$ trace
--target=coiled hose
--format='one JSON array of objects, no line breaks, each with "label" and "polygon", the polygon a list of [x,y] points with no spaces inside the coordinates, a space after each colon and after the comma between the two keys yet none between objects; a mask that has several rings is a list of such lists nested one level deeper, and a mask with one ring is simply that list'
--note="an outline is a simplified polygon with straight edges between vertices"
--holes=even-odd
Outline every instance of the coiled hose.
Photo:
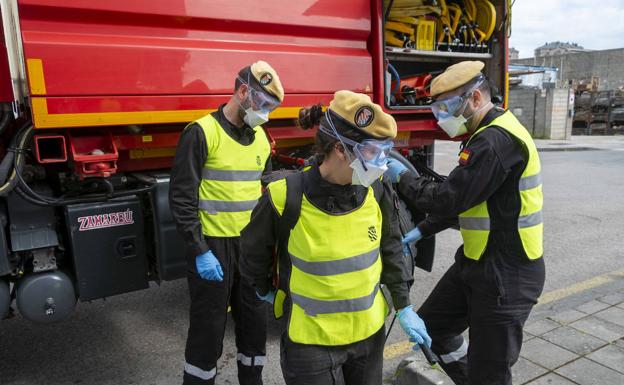
[{"label": "coiled hose", "polygon": [[388,69],[391,74],[395,79],[396,81],[395,85],[394,90],[391,90],[391,94],[397,96],[400,90],[400,83],[401,79],[399,74],[395,67],[392,64],[388,63]]}]

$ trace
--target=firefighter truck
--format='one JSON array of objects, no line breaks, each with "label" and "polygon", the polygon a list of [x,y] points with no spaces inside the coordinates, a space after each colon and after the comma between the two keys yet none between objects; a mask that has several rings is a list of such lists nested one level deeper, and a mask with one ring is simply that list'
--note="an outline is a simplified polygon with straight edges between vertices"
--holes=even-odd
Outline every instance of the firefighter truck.
[{"label": "firefighter truck", "polygon": [[[314,132],[301,130],[295,123],[300,108],[318,103],[328,104],[336,90],[346,89],[367,94],[396,118],[398,129],[394,155],[431,178],[442,178],[432,170],[433,142],[449,139],[438,127],[429,107],[429,81],[451,64],[464,60],[480,60],[487,64],[484,71],[497,91],[498,104],[505,104],[511,7],[508,0],[267,0],[260,2],[252,0],[0,0],[2,30],[0,55],[0,319],[17,315],[36,323],[60,322],[71,314],[78,301],[90,301],[150,287],[148,283],[178,279],[186,274],[185,245],[177,233],[168,205],[169,173],[179,134],[188,123],[215,110],[230,97],[238,70],[256,61],[267,60],[279,73],[286,92],[283,105],[272,113],[264,128],[271,140],[274,169],[299,167],[311,153]],[[430,268],[434,241],[424,239],[414,251],[417,264]],[[407,227],[424,218],[424,214],[402,206],[402,219]]]}]

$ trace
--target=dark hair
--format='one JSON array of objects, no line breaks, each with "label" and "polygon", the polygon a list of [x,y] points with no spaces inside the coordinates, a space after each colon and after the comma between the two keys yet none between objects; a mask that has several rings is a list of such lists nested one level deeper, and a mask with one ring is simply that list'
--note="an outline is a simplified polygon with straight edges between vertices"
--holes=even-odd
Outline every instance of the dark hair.
[{"label": "dark hair", "polygon": [[[329,128],[323,107],[320,103],[309,107],[300,109],[299,113],[298,126],[305,130],[311,129],[320,124],[327,128]],[[356,142],[360,142],[366,139],[371,139],[372,137],[348,122],[341,117],[330,110],[328,112],[331,116],[331,120],[339,134]],[[333,149],[336,143],[340,143],[340,140],[318,129],[315,138],[315,144],[314,151],[320,163]]]},{"label": "dark hair", "polygon": [[[321,120],[325,120],[324,115],[323,107],[320,103],[309,107],[300,109],[298,121],[297,120],[298,126],[305,130],[312,129],[321,123]],[[321,163],[324,159],[333,149],[335,145],[339,140],[327,134],[318,129],[315,138],[315,145],[313,150],[319,163]]]},{"label": "dark hair", "polygon": [[483,75],[479,75],[461,87],[461,93],[463,94],[471,90],[480,82],[482,83],[476,88],[487,97],[491,96],[494,93],[492,93],[489,80]]},{"label": "dark hair", "polygon": [[479,89],[481,93],[482,93],[486,96],[490,97],[495,94],[494,93],[492,90],[492,88],[488,79],[484,77],[483,82],[477,89]]},{"label": "dark hair", "polygon": [[238,91],[238,90],[243,83],[241,80],[241,78],[246,80],[250,73],[251,69],[249,66],[242,69],[238,72],[238,76],[236,77],[235,82],[234,92]]},{"label": "dark hair", "polygon": [[305,130],[310,129],[319,124],[321,119],[324,115],[323,107],[320,103],[312,106],[305,108],[300,109],[299,113],[299,117],[297,122],[299,127]]},{"label": "dark hair", "polygon": [[240,70],[237,77],[235,81],[235,85],[234,92],[238,91],[238,90],[243,83],[241,79],[245,80],[249,79],[248,87],[250,87],[257,91],[262,92],[266,95],[273,99],[276,104],[281,104],[280,100],[272,93],[268,90],[261,84],[258,81],[254,76],[251,76],[251,67],[249,66]]}]

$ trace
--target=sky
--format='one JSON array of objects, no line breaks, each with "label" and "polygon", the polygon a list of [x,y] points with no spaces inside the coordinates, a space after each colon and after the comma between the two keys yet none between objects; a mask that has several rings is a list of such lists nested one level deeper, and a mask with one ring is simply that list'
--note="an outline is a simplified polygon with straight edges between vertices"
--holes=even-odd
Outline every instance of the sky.
[{"label": "sky", "polygon": [[519,58],[533,57],[533,50],[547,42],[560,41],[577,43],[587,49],[598,50],[616,48],[624,48],[624,0],[516,0],[512,10],[512,32],[509,45],[519,50]]}]

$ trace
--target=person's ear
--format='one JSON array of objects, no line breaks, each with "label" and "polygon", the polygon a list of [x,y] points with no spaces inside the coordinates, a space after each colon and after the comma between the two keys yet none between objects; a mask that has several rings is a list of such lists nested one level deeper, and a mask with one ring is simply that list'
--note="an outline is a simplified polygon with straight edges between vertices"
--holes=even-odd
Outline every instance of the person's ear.
[{"label": "person's ear", "polygon": [[348,157],[345,149],[341,143],[337,142],[336,144],[335,142],[333,149],[335,154],[338,158],[339,159],[343,161],[348,161]]},{"label": "person's ear", "polygon": [[476,89],[475,91],[474,89],[471,99],[473,109],[478,109],[486,103],[486,102],[483,97],[484,96],[482,92],[478,89]]},{"label": "person's ear", "polygon": [[248,91],[249,93],[248,85],[242,83],[236,92],[236,93],[239,100],[245,100],[247,97]]}]

